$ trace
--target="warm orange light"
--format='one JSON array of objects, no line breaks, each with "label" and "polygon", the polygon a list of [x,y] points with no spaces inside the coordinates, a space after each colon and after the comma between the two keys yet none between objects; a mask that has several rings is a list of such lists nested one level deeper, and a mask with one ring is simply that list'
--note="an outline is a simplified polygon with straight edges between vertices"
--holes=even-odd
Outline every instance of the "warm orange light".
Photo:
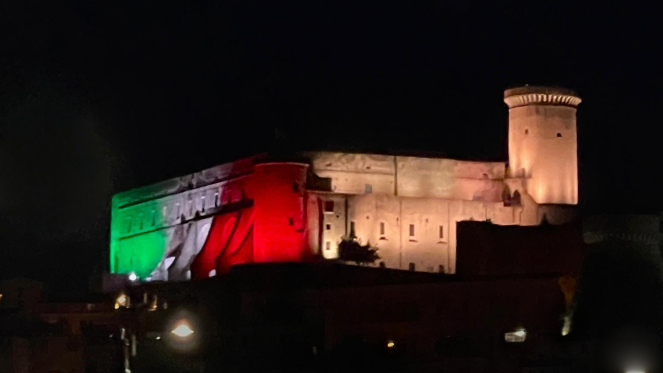
[{"label": "warm orange light", "polygon": [[389,348],[391,348],[395,347],[395,343],[392,341],[388,341],[387,346]]},{"label": "warm orange light", "polygon": [[119,309],[121,307],[127,307],[128,303],[128,297],[124,294],[120,294],[116,299],[115,305],[114,307],[115,309]]},{"label": "warm orange light", "polygon": [[190,327],[187,321],[185,320],[181,320],[177,325],[177,326],[170,332],[176,336],[181,338],[185,338],[193,334],[194,332]]}]

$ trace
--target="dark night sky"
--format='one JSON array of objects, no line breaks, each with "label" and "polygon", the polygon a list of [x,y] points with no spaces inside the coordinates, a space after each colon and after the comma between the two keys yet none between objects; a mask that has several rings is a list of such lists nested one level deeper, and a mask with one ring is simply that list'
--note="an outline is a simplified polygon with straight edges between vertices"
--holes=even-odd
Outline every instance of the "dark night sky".
[{"label": "dark night sky", "polygon": [[662,98],[660,21],[654,10],[539,1],[508,2],[463,0],[427,2],[302,1],[298,2],[200,1],[142,4],[135,2],[5,0],[0,7],[0,278],[21,275],[47,280],[55,291],[81,290],[95,266],[103,269],[108,246],[109,202],[113,193],[197,170],[268,149],[277,126],[298,149],[334,149],[435,154],[456,158],[484,160],[506,160],[507,110],[501,99],[503,88],[521,84],[555,84],[575,89],[584,99],[579,112],[582,211],[660,212],[661,208],[659,109]]}]

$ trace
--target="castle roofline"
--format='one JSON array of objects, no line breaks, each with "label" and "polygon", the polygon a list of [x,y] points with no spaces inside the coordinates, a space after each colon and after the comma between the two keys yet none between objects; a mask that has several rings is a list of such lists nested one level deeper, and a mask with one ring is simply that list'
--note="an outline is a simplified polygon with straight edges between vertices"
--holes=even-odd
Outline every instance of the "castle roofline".
[{"label": "castle roofline", "polygon": [[573,91],[569,89],[558,87],[530,86],[525,86],[505,90],[504,95],[504,102],[508,105],[509,109],[529,105],[555,105],[566,106],[576,108],[581,103],[581,98]]}]

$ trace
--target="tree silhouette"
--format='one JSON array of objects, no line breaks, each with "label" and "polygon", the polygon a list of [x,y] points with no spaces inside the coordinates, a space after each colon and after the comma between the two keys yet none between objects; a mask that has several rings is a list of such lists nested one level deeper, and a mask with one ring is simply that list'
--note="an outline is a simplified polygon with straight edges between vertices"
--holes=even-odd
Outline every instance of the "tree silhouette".
[{"label": "tree silhouette", "polygon": [[347,237],[343,237],[339,245],[339,259],[346,261],[354,262],[358,265],[373,263],[381,257],[377,254],[378,248],[376,247],[372,247],[369,242],[363,245],[351,231],[351,235]]}]

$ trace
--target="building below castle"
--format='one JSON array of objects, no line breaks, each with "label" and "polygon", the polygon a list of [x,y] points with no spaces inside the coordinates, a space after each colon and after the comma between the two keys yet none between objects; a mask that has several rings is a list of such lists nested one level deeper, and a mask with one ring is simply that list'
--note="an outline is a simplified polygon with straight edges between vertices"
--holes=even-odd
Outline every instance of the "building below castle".
[{"label": "building below castle", "polygon": [[581,98],[565,89],[528,86],[505,91],[504,100],[509,108],[509,162],[480,162],[392,155],[316,152],[302,153],[296,162],[274,159],[267,155],[259,155],[116,195],[112,202],[110,272],[135,276],[147,281],[179,281],[212,277],[227,272],[232,265],[245,263],[309,261],[338,258],[340,238],[352,235],[379,248],[380,259],[373,266],[424,272],[457,273],[458,222],[483,221],[498,225],[535,226],[543,223],[562,224],[572,220],[578,199],[578,182],[576,110]]}]

